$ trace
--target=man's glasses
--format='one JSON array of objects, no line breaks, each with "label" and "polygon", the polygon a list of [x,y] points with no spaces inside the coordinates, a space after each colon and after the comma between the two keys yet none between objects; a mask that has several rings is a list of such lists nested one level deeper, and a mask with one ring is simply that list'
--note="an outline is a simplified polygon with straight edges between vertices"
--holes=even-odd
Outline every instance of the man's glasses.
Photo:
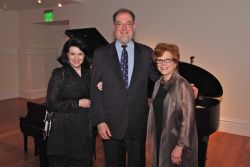
[{"label": "man's glasses", "polygon": [[133,26],[133,22],[121,23],[122,22],[117,22],[116,21],[115,26],[119,28],[123,28],[125,26],[127,28],[132,28]]},{"label": "man's glasses", "polygon": [[164,64],[173,62],[174,59],[172,58],[168,58],[170,59],[156,59],[156,64]]}]

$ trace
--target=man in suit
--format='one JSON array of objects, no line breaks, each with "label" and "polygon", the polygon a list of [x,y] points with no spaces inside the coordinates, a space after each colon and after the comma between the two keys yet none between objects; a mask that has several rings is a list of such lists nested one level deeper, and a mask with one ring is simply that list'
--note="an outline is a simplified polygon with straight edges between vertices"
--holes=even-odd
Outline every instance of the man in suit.
[{"label": "man in suit", "polygon": [[[91,82],[91,109],[94,123],[97,127],[99,134],[103,140],[106,167],[126,167],[126,155],[127,153],[128,167],[145,167],[146,160],[145,155],[145,146],[148,111],[148,99],[147,95],[148,81],[149,77],[154,82],[159,78],[159,74],[154,65],[152,59],[152,49],[142,44],[133,41],[133,37],[135,28],[135,15],[131,10],[125,9],[119,9],[113,14],[114,32],[116,39],[113,43],[102,47],[95,50],[92,67]],[[97,86],[99,82],[102,82],[102,92]],[[193,86],[194,92],[197,97],[198,91],[199,90]]]},{"label": "man in suit", "polygon": [[[133,12],[127,9],[120,9],[113,14],[114,30],[116,41],[106,46],[96,49],[94,55],[92,68],[91,89],[91,94],[93,118],[94,122],[98,129],[99,134],[103,140],[105,156],[106,167],[126,167],[126,154],[127,152],[128,166],[131,167],[145,167],[145,143],[147,123],[148,113],[147,89],[148,87],[148,77],[155,82],[159,77],[159,75],[153,64],[151,56],[152,54],[152,49],[133,40],[135,25],[135,16]],[[101,81],[103,82],[103,90],[101,91],[97,89],[96,84]],[[123,57],[124,52],[126,51],[127,59],[124,65]]]}]

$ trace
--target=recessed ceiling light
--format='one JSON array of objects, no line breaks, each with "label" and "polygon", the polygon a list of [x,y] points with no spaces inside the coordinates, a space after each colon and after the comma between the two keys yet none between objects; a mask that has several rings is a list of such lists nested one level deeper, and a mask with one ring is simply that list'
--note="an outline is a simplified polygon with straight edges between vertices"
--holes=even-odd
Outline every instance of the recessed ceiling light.
[{"label": "recessed ceiling light", "polygon": [[58,7],[62,7],[62,4],[60,3],[58,3]]}]

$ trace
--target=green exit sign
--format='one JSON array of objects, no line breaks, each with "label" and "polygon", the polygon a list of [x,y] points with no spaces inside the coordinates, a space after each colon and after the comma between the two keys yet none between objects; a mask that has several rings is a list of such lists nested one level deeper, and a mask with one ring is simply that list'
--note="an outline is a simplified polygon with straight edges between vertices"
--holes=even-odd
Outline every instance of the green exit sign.
[{"label": "green exit sign", "polygon": [[45,10],[43,15],[44,21],[45,22],[50,22],[54,21],[54,15],[53,10]]}]

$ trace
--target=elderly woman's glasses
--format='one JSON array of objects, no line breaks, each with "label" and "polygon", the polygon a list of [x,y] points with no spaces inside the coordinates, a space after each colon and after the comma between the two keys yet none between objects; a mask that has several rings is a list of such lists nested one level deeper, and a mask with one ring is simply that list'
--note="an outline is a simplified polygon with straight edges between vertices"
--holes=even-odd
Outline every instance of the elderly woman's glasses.
[{"label": "elderly woman's glasses", "polygon": [[156,64],[164,64],[173,62],[174,59],[172,58],[168,58],[170,59],[156,59]]}]

